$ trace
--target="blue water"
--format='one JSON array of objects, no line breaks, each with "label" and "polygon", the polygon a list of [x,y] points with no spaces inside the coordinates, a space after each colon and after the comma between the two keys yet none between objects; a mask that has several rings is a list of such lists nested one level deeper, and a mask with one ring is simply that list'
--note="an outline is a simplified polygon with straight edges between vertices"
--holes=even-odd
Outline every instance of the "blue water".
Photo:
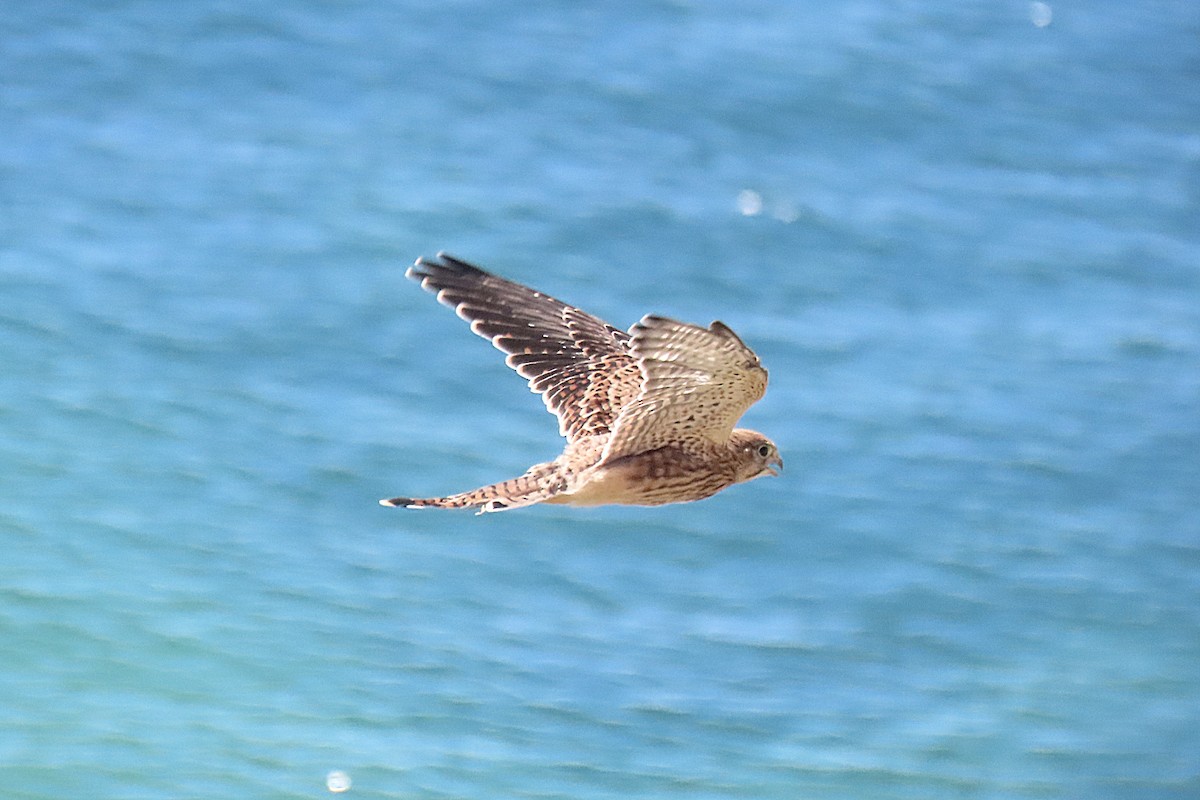
[{"label": "blue water", "polygon": [[[345,772],[355,798],[1191,798],[1200,796],[1200,9],[1194,2],[644,3],[8,3],[0,15],[0,796],[16,798],[320,797]],[[559,450],[553,421],[489,346],[402,276],[408,262],[444,248],[627,326],[648,311],[732,325],[761,355],[773,383],[745,421],[779,441],[788,471],[692,505],[651,509],[532,509],[485,516],[381,509],[378,497],[459,490],[514,475]]]}]

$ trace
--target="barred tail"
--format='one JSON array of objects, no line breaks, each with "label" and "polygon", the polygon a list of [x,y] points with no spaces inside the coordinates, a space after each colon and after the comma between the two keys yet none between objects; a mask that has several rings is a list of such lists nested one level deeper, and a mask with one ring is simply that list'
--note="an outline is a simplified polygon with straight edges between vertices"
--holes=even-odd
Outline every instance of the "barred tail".
[{"label": "barred tail", "polygon": [[519,477],[486,486],[470,491],[442,497],[424,498],[396,497],[379,501],[381,505],[392,507],[419,508],[475,508],[479,514],[522,507],[542,502],[565,490],[566,484],[560,475],[556,464],[549,462],[534,467]]}]

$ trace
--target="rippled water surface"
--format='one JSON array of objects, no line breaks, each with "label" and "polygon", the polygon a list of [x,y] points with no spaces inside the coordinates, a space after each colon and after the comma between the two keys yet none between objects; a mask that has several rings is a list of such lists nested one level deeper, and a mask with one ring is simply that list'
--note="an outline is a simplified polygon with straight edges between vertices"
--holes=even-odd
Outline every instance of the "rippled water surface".
[{"label": "rippled water surface", "polygon": [[[1190,3],[385,3],[13,3],[0,17],[0,773],[7,798],[318,797],[340,788],[362,798],[1186,798],[1200,795],[1200,105],[1195,85],[1200,14]],[[402,276],[408,262],[444,248],[627,326],[648,311],[732,325],[771,369],[771,390],[745,421],[779,441],[788,471],[693,505],[650,509],[536,508],[488,516],[381,509],[378,497],[459,490],[513,475],[558,451],[553,421],[489,346]]]}]

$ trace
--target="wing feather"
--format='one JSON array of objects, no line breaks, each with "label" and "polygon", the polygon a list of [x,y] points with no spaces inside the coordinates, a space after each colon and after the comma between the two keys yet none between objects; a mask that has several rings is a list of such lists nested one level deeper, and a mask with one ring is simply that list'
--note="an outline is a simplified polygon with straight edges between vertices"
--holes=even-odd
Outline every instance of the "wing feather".
[{"label": "wing feather", "polygon": [[764,395],[767,383],[767,373],[754,353],[731,329],[718,321],[706,328],[648,314],[631,328],[630,349],[639,366],[643,379],[640,394],[620,412],[602,461],[697,439],[720,443],[728,440],[734,426],[749,407]]},{"label": "wing feather", "polygon": [[493,275],[467,262],[440,252],[434,260],[419,258],[406,274],[469,322],[471,329],[507,355],[506,364],[527,380],[532,391],[540,393],[548,410],[558,417],[560,433],[572,442],[584,436],[610,434],[621,408],[633,400],[642,389],[642,375],[631,352],[631,336],[581,310],[525,286]]}]

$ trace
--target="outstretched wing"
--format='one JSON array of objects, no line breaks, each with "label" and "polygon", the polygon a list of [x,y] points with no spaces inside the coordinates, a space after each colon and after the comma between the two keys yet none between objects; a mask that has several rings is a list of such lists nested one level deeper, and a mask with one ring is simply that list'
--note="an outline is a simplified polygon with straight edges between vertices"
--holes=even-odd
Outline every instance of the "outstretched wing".
[{"label": "outstretched wing", "polygon": [[440,252],[434,260],[420,258],[405,273],[471,324],[471,330],[507,354],[506,363],[528,381],[532,391],[540,393],[548,410],[558,417],[560,434],[572,442],[584,436],[610,433],[620,409],[639,394],[643,376],[630,350],[631,336],[593,316],[542,293],[491,274],[466,262]]},{"label": "outstretched wing", "polygon": [[750,406],[764,395],[767,383],[767,373],[756,356],[731,329],[719,321],[706,328],[657,316],[646,316],[631,328],[630,347],[643,375],[642,389],[637,398],[620,412],[602,460],[656,449],[665,445],[685,445],[688,440],[705,439],[718,443],[727,441],[736,423]]}]

